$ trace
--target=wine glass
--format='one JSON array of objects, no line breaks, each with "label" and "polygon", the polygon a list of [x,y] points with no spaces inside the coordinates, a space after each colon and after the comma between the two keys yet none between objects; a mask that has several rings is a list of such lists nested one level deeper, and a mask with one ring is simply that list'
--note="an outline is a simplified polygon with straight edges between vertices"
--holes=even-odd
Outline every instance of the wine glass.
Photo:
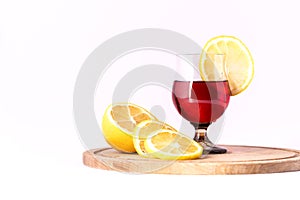
[{"label": "wine glass", "polygon": [[[226,148],[215,146],[207,136],[207,130],[210,125],[222,116],[228,106],[230,98],[230,94],[229,84],[227,80],[225,64],[226,55],[222,54],[206,54],[206,58],[213,64],[212,73],[209,77],[209,81],[205,81],[201,79],[198,66],[199,66],[200,54],[187,54],[183,55],[176,55],[181,59],[177,64],[177,72],[180,76],[179,81],[178,78],[173,82],[172,95],[172,99],[175,106],[180,115],[191,123],[195,129],[195,133],[194,140],[204,147],[204,153],[219,154],[225,153],[227,152]],[[185,61],[190,63],[193,67],[187,67],[182,64],[184,57]]]}]

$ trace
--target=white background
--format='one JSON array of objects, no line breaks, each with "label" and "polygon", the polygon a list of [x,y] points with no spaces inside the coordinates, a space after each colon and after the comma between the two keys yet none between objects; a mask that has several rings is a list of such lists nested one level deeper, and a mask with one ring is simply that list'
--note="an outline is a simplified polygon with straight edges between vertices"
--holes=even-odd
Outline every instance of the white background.
[{"label": "white background", "polygon": [[154,0],[150,1],[131,0],[123,1],[69,1],[65,0],[41,1],[35,0],[22,1],[9,0],[0,2],[0,132],[0,199],[61,199],[66,198],[91,199],[120,198],[124,199],[201,198],[217,197],[222,198],[245,199],[277,197],[295,199],[299,198],[297,181],[300,177],[300,172],[259,175],[219,176],[176,176],[154,175],[130,175],[92,169],[82,166],[81,154],[85,150],[78,137],[72,114],[72,96],[75,80],[82,64],[89,54],[100,44],[114,35],[134,29],[147,27],[170,29],[186,35],[202,45],[211,37],[222,34],[235,35],[244,41],[251,51],[255,60],[255,77],[250,87],[242,94],[232,98],[226,117],[226,122],[220,143],[273,146],[300,149],[299,135],[300,131],[298,114],[300,110],[299,84],[299,56],[300,36],[299,21],[300,17],[299,6],[296,0],[274,1],[173,1]]}]

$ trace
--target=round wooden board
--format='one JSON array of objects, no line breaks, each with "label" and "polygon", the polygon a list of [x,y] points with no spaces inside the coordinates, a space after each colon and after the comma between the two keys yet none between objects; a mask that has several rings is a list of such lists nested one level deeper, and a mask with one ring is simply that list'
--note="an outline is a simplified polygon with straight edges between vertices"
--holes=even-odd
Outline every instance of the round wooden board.
[{"label": "round wooden board", "polygon": [[144,158],[136,154],[128,154],[119,152],[110,148],[95,149],[87,151],[83,153],[83,163],[87,166],[101,169],[118,171],[122,172],[139,173],[171,174],[247,174],[270,173],[296,171],[300,171],[300,151],[296,150],[277,148],[260,147],[250,146],[225,146],[228,150],[228,154],[208,155],[199,159],[191,160],[185,160],[169,161],[152,158]]}]

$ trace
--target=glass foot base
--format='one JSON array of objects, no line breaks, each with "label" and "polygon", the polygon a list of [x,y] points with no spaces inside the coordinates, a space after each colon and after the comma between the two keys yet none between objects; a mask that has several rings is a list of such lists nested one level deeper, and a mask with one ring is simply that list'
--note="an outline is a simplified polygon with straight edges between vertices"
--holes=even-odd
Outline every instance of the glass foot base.
[{"label": "glass foot base", "polygon": [[223,154],[227,152],[227,149],[225,148],[216,146],[210,147],[202,145],[204,149],[203,155],[204,154]]}]

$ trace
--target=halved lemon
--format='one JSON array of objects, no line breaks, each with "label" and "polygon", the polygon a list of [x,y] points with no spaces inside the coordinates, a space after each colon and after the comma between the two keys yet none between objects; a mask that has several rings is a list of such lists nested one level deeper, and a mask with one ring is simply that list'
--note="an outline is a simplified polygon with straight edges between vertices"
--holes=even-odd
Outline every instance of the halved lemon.
[{"label": "halved lemon", "polygon": [[226,74],[229,84],[232,96],[236,95],[244,91],[250,84],[253,78],[254,74],[254,62],[251,53],[243,42],[237,38],[232,36],[219,36],[211,39],[207,42],[203,49],[202,53],[200,57],[200,62],[199,67],[201,78],[206,81],[214,80],[215,78],[216,67],[215,64],[217,62],[214,57],[210,57],[207,55],[216,54],[223,54],[226,56],[225,61],[225,70],[224,74]]},{"label": "halved lemon", "polygon": [[151,155],[157,158],[168,160],[176,160],[195,159],[201,156],[203,151],[203,147],[193,140],[186,136],[176,131],[163,129],[155,132],[147,136],[147,138],[144,143],[146,152],[151,153]]},{"label": "halved lemon", "polygon": [[131,103],[119,103],[113,104],[108,106],[104,114],[102,121],[102,128],[103,134],[106,140],[111,146],[117,150],[124,152],[136,152],[133,142],[133,138],[134,132],[136,125],[143,121],[148,120],[157,120],[155,116],[145,109],[141,107]]},{"label": "halved lemon", "polygon": [[145,148],[144,143],[148,136],[154,132],[156,132],[163,129],[175,131],[177,131],[176,129],[169,125],[163,122],[159,121],[150,120],[146,120],[138,124],[135,130],[135,136],[133,139],[134,146],[138,154],[144,157],[151,157],[151,155],[146,152]]}]

